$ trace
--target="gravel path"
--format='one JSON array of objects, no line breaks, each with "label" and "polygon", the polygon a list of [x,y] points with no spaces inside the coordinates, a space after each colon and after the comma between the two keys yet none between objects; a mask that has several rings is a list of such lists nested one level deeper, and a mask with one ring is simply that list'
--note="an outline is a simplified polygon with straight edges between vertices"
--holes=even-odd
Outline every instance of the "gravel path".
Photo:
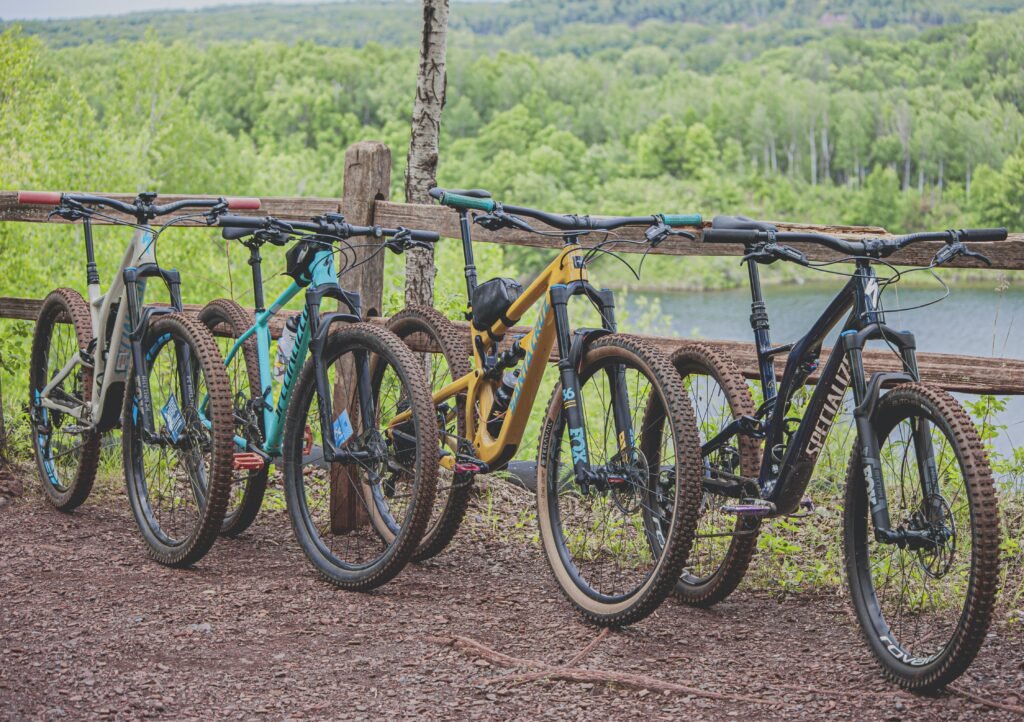
[{"label": "gravel path", "polygon": [[[32,481],[22,498],[0,497],[0,719],[165,718],[371,719],[408,717],[442,719],[822,719],[1019,719],[1010,708],[1024,706],[1024,629],[1003,612],[978,660],[957,685],[963,693],[917,698],[883,682],[861,641],[844,599],[828,596],[796,596],[781,600],[743,588],[712,611],[693,610],[671,601],[640,625],[598,638],[601,631],[582,623],[558,591],[539,550],[526,540],[496,540],[493,518],[477,507],[452,548],[435,561],[406,569],[396,580],[374,594],[341,593],[315,577],[298,550],[283,512],[268,512],[239,540],[222,540],[195,570],[168,570],[146,560],[125,500],[116,494],[93,499],[71,516],[50,509]],[[693,690],[670,692],[589,681],[498,679],[532,671],[472,646],[474,642],[511,657],[560,666],[597,641],[575,667],[644,675]]]}]

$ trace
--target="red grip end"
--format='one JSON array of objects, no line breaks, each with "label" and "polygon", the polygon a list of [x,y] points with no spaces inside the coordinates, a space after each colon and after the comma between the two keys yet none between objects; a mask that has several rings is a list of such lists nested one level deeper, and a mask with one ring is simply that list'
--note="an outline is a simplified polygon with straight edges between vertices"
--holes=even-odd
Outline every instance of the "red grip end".
[{"label": "red grip end", "polygon": [[228,208],[234,210],[259,210],[261,207],[261,202],[259,198],[228,198]]},{"label": "red grip end", "polygon": [[18,202],[24,204],[57,205],[61,202],[61,193],[57,192],[33,191],[22,191],[18,193]]}]

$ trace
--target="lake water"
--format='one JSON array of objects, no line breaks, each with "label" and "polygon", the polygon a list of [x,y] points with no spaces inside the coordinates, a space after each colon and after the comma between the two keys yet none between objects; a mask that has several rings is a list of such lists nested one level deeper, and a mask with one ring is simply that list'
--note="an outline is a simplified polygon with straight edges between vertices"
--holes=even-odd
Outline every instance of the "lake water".
[{"label": "lake water", "polygon": [[[967,355],[1024,358],[1024,287],[1012,287],[997,293],[995,277],[991,284],[953,285],[950,296],[940,303],[924,308],[888,314],[887,321],[894,328],[912,330],[916,335],[919,352],[941,352]],[[724,291],[669,293],[632,292],[618,295],[623,308],[629,315],[623,327],[660,334],[732,340],[753,341],[749,324],[750,302],[749,288]],[[841,280],[834,283],[767,286],[765,291],[773,344],[794,341],[807,331],[842,284]],[[995,446],[1004,454],[1024,442],[1024,397],[1012,397],[998,421],[1009,428]],[[937,283],[932,287],[891,287],[882,298],[885,308],[894,309],[922,304],[941,296],[944,290]],[[660,304],[660,314],[650,313],[651,302]],[[969,395],[958,394],[961,399],[975,398]]]}]

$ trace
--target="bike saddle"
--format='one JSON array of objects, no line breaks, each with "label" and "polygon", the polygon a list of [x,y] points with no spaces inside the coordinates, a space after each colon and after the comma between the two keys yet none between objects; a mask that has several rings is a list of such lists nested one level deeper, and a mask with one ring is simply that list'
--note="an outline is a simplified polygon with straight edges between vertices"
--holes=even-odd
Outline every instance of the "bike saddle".
[{"label": "bike saddle", "polygon": [[238,240],[254,233],[256,231],[250,228],[234,227],[224,227],[222,231],[222,237],[226,240]]},{"label": "bike saddle", "polygon": [[468,189],[464,190],[458,189],[445,189],[446,193],[476,198],[491,198],[491,194],[489,191],[482,189]]},{"label": "bike saddle", "polygon": [[758,221],[742,216],[725,216],[719,215],[713,219],[711,227],[714,229],[772,231],[778,230],[771,223],[763,221]]}]

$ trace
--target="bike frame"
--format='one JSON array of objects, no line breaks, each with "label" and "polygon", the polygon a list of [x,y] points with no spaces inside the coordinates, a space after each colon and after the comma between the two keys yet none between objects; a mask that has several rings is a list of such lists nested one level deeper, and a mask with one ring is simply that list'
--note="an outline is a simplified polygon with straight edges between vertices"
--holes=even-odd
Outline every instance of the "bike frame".
[{"label": "bike frame", "polygon": [[[263,286],[258,246],[250,245],[256,312],[255,323],[240,335],[225,358],[225,365],[230,364],[248,339],[255,336],[260,370],[260,398],[265,442],[257,448],[240,436],[235,436],[236,446],[266,457],[279,456],[285,418],[295,380],[307,354],[312,350],[316,373],[325,461],[351,462],[358,453],[342,451],[328,433],[333,424],[332,394],[327,384],[326,369],[322,368],[319,357],[330,326],[334,321],[355,322],[361,320],[359,294],[346,291],[340,287],[332,250],[328,247],[317,250],[310,266],[310,276],[301,283],[295,280],[272,302],[269,308],[264,308]],[[274,404],[270,345],[271,341],[270,320],[304,289],[305,305],[299,317],[295,343],[286,365],[279,394]],[[360,367],[357,376],[361,415],[364,430],[373,425],[368,359],[363,355],[356,362]],[[320,306],[324,297],[336,298],[350,313],[336,312],[321,315]]]},{"label": "bike frame", "polygon": [[[756,481],[762,498],[775,504],[775,514],[790,514],[799,507],[819,454],[838,414],[847,389],[853,387],[855,424],[862,452],[876,536],[886,537],[891,531],[882,473],[878,439],[870,420],[884,384],[919,380],[914,334],[887,327],[879,303],[880,285],[869,260],[858,259],[853,277],[846,283],[805,336],[791,345],[771,346],[768,319],[756,264],[748,263],[752,300],[751,325],[754,331],[764,401],[756,413],[757,429],[752,429],[751,419],[738,419],[702,446],[702,456],[711,453],[739,433],[765,439],[760,477]],[[816,369],[825,336],[843,322],[838,343],[830,352],[802,418],[787,440],[787,416],[794,396]],[[884,340],[898,349],[904,372],[876,372],[866,381],[863,363],[863,349],[870,340]],[[930,463],[932,474],[923,474],[926,486],[936,486],[935,462],[927,423],[920,423],[914,434],[920,462]],[[776,388],[775,357],[789,352],[781,379]]]},{"label": "bike frame", "polygon": [[[144,371],[144,350],[141,341],[151,319],[157,316],[181,311],[180,275],[176,270],[160,268],[153,250],[156,238],[149,226],[137,229],[127,247],[118,271],[106,294],[102,293],[95,261],[91,221],[87,217],[83,223],[87,256],[88,295],[93,339],[88,350],[79,350],[37,395],[36,402],[42,409],[62,412],[76,419],[87,428],[93,428],[102,433],[119,425],[129,365],[131,361],[143,401],[144,433],[156,437],[148,378]],[[80,365],[91,365],[94,370],[91,401],[89,405],[68,406],[50,397],[51,392]],[[160,277],[167,286],[170,298],[170,306],[153,305],[143,308],[146,280],[151,277]],[[190,404],[192,376],[189,370],[190,359],[179,351],[179,363],[183,365],[183,401]]]},{"label": "bike frame", "polygon": [[[560,253],[529,285],[504,314],[506,321],[499,319],[485,332],[472,328],[474,370],[433,393],[433,403],[438,406],[461,394],[466,394],[465,415],[467,434],[477,457],[491,468],[498,468],[513,458],[524,433],[548,359],[556,345],[563,400],[576,479],[588,482],[601,480],[590,464],[582,412],[577,402],[580,392],[577,363],[587,341],[596,336],[616,332],[612,291],[595,289],[590,283],[582,248],[576,235],[568,235]],[[497,365],[498,344],[510,329],[536,304],[540,304],[536,322],[530,331],[512,342],[521,351],[515,355],[522,358],[523,370],[513,390],[497,436],[492,436],[486,425],[495,405],[494,368],[499,375],[505,368]],[[571,330],[567,310],[568,300],[575,295],[585,295],[600,313],[603,328]],[[617,436],[623,449],[633,444],[624,373],[616,374],[614,401]],[[467,291],[469,299],[477,285],[468,212],[460,211]],[[441,458],[442,466],[453,470],[457,463],[456,455],[448,455]],[[409,413],[396,416],[392,426],[405,421]],[[458,439],[449,439],[449,444],[458,449]]]}]

